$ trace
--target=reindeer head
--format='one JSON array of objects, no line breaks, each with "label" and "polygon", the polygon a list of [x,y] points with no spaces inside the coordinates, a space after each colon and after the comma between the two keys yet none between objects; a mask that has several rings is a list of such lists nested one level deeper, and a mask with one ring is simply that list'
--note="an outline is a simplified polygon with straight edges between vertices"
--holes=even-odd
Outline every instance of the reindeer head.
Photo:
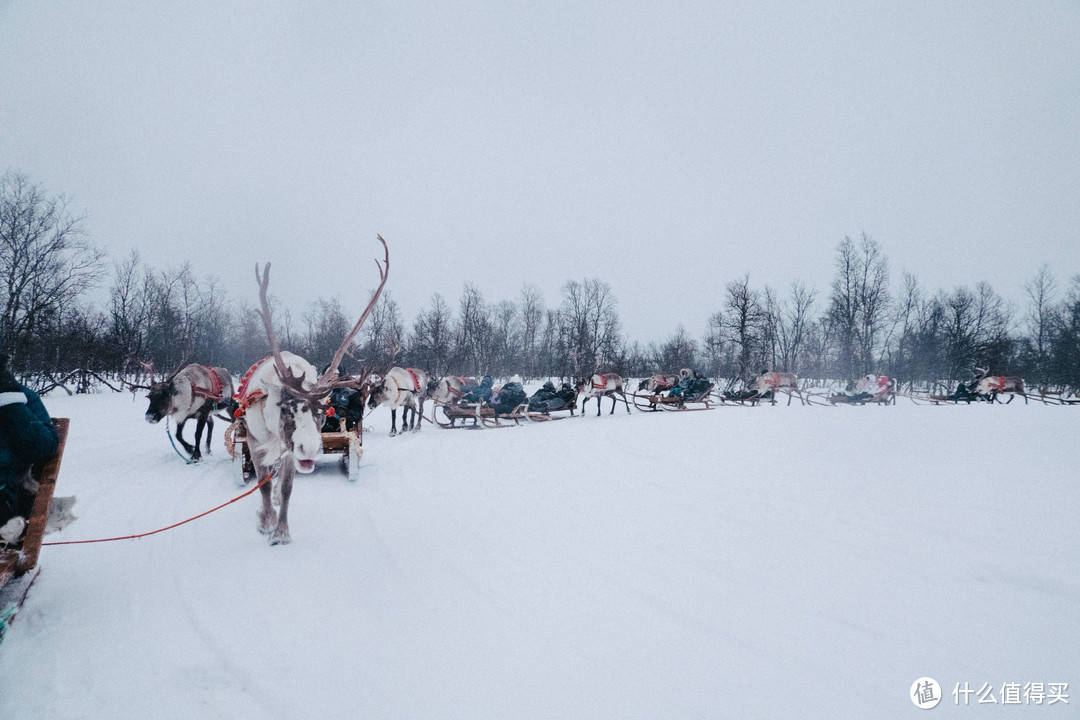
[{"label": "reindeer head", "polygon": [[179,411],[179,404],[178,400],[184,390],[177,384],[177,378],[186,361],[182,361],[180,365],[166,379],[159,381],[154,381],[153,363],[140,363],[150,376],[150,385],[129,384],[132,390],[143,389],[148,391],[146,396],[149,401],[149,406],[145,414],[145,418],[148,423],[155,424]]},{"label": "reindeer head", "polygon": [[176,409],[175,399],[180,394],[174,381],[171,377],[168,381],[152,383],[146,396],[149,401],[149,406],[145,414],[145,418],[148,423],[155,424],[174,413]]},{"label": "reindeer head", "polygon": [[368,407],[372,409],[377,407],[388,400],[389,393],[387,389],[385,380],[381,380],[377,383],[373,384],[370,388],[368,399]]}]

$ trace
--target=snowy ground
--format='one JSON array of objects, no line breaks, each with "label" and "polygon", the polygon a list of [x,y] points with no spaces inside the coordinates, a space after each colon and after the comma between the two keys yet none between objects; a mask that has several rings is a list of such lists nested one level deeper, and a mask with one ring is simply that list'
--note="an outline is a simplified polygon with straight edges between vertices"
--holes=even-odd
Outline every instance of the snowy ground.
[{"label": "snowy ground", "polygon": [[[932,717],[1067,718],[1080,714],[1080,493],[1077,483],[1079,409],[1038,405],[926,407],[902,399],[897,407],[726,407],[707,412],[602,415],[507,430],[424,430],[388,439],[389,413],[373,414],[359,481],[350,484],[330,457],[314,475],[300,477],[290,511],[293,545],[272,548],[256,530],[256,495],[179,529],[137,541],[43,548],[40,575],[0,650],[0,719],[271,718],[854,718],[923,717],[908,695],[915,680],[927,675],[940,682],[944,698]],[[170,448],[164,428],[143,423],[143,401],[127,395],[45,398],[52,414],[74,419],[56,494],[78,494],[77,522],[48,540],[93,538],[150,530],[197,513],[237,494],[237,468],[222,449],[220,424],[211,459],[186,467]],[[1067,684],[1068,704],[1021,694],[1019,706],[1003,703],[1027,683]]]}]

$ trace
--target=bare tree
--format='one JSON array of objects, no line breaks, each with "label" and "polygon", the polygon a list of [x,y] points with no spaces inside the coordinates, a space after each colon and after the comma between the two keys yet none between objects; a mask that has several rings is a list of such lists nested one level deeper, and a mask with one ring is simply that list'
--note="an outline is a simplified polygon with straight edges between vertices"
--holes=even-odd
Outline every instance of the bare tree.
[{"label": "bare tree", "polygon": [[656,370],[663,372],[671,372],[686,368],[697,368],[697,344],[690,336],[682,325],[679,325],[674,334],[667,339],[658,349],[653,346]]},{"label": "bare tree", "polygon": [[733,379],[744,383],[749,381],[757,372],[762,361],[761,352],[761,327],[764,313],[761,303],[759,293],[751,288],[749,282],[749,275],[745,275],[742,279],[728,284],[726,288],[727,298],[724,316],[729,337],[733,345],[734,375]]},{"label": "bare tree", "polygon": [[615,308],[616,301],[609,285],[598,279],[589,279],[581,282],[569,280],[564,287],[561,317],[564,323],[568,342],[568,353],[573,365],[576,360],[576,366],[571,370],[576,374],[591,373],[601,369],[616,369],[621,349],[620,321]]},{"label": "bare tree", "polygon": [[472,374],[489,374],[491,370],[492,355],[490,345],[492,326],[490,310],[479,289],[473,283],[466,283],[460,299],[457,332],[457,352],[462,361],[466,372]]},{"label": "bare tree", "polygon": [[82,217],[74,217],[67,211],[67,202],[62,196],[53,198],[23,175],[10,171],[0,177],[0,282],[3,292],[3,304],[0,319],[0,339],[6,352],[17,358],[28,353],[36,335],[54,321],[67,305],[73,302],[96,283],[102,271],[102,254],[87,240]]},{"label": "bare tree", "polygon": [[363,329],[362,361],[366,366],[387,369],[395,363],[404,346],[404,326],[397,303],[393,299],[388,291],[383,293],[371,312]]},{"label": "bare tree", "polygon": [[706,333],[702,342],[702,354],[706,374],[711,377],[718,377],[725,373],[731,373],[724,361],[726,356],[725,350],[727,346],[725,331],[725,319],[721,310],[711,314],[707,323]]},{"label": "bare tree", "polygon": [[450,371],[453,336],[453,322],[452,311],[440,294],[434,293],[430,309],[422,310],[415,319],[409,345],[410,362],[429,371],[435,377],[442,377]]},{"label": "bare tree", "polygon": [[777,326],[777,338],[782,368],[791,372],[801,372],[800,355],[806,344],[811,322],[810,314],[816,298],[816,291],[808,288],[800,281],[794,281],[791,286],[789,297],[782,305]]},{"label": "bare tree", "polygon": [[864,232],[858,245],[847,236],[837,248],[836,267],[828,316],[838,348],[839,371],[846,377],[853,377],[874,370],[879,342],[889,303],[888,288],[889,273],[888,262],[877,243]]},{"label": "bare tree", "polygon": [[1025,339],[1027,363],[1035,377],[1029,378],[1042,386],[1048,382],[1051,372],[1051,350],[1054,332],[1059,323],[1059,314],[1055,302],[1057,285],[1048,265],[1044,264],[1035,275],[1024,287],[1030,301],[1029,310],[1025,319],[1027,334]]},{"label": "bare tree", "polygon": [[338,298],[327,300],[319,297],[310,307],[303,317],[306,326],[303,343],[300,354],[304,357],[320,358],[333,356],[341,343],[341,338],[346,337],[351,329],[352,321],[346,314]]},{"label": "bare tree", "polygon": [[526,283],[522,288],[520,295],[520,313],[521,333],[520,344],[522,369],[525,379],[540,376],[540,336],[544,315],[544,308],[542,296],[539,290],[533,285]]}]

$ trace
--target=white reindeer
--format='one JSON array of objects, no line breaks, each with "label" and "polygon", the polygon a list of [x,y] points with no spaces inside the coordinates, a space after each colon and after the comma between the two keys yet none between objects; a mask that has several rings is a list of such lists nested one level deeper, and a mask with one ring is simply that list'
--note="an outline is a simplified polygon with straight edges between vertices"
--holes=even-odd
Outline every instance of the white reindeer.
[{"label": "white reindeer", "polygon": [[628,413],[630,413],[629,403],[623,387],[623,379],[617,373],[606,373],[602,374],[596,373],[587,378],[577,379],[576,384],[577,392],[583,396],[581,410],[583,416],[586,403],[590,398],[595,397],[597,404],[597,416],[601,415],[601,398],[606,396],[612,398],[612,407],[609,414],[613,414],[617,403],[616,395],[622,396]]},{"label": "white reindeer", "polygon": [[771,404],[776,405],[776,393],[782,389],[788,392],[788,405],[790,405],[792,394],[799,395],[800,403],[805,405],[806,401],[798,385],[797,377],[794,373],[784,372],[768,372],[764,371],[755,379],[752,389],[757,392],[759,397],[767,392],[771,392]]},{"label": "white reindeer", "polygon": [[427,373],[420,369],[396,367],[389,370],[379,383],[375,384],[371,389],[368,402],[369,408],[373,409],[381,405],[387,405],[391,408],[392,426],[390,435],[394,437],[397,433],[396,413],[398,407],[402,407],[402,431],[415,429],[420,430],[424,403],[429,394],[430,386]]},{"label": "white reindeer", "polygon": [[339,347],[326,371],[320,376],[310,362],[294,354],[281,351],[273,327],[267,295],[270,265],[266,265],[261,277],[256,266],[256,276],[260,289],[261,316],[273,354],[253,368],[237,397],[256,476],[260,479],[276,473],[280,492],[280,512],[273,509],[271,484],[267,482],[260,487],[262,506],[258,513],[258,528],[261,533],[268,534],[272,545],[289,543],[288,510],[294,473],[311,473],[322,450],[321,428],[325,409],[323,401],[334,387],[357,387],[357,381],[338,378],[337,369],[347,350],[379,298],[388,277],[389,257],[386,242],[379,236],[384,249],[384,260],[379,264],[380,284],[360,317]]}]

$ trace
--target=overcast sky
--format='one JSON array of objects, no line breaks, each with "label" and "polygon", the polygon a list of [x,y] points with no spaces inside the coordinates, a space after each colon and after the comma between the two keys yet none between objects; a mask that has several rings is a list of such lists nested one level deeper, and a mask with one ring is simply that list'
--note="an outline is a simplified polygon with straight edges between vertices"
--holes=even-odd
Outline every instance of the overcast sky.
[{"label": "overcast sky", "polygon": [[452,2],[296,2],[0,0],[0,171],[16,169],[86,214],[92,239],[116,260],[135,248],[156,269],[190,261],[196,270],[230,282],[232,296],[255,302],[254,263],[273,261],[272,290],[300,314],[315,297],[335,297],[357,312],[375,283],[376,232],[391,243],[391,292],[409,323],[436,291],[455,307],[465,281],[474,281],[489,301],[517,298],[524,280],[539,286],[549,307],[558,304],[566,280],[597,277],[611,283],[627,335],[640,341],[663,340],[681,323],[697,337],[722,301],[724,285],[748,272],[752,284],[782,291],[799,279],[827,294],[837,243],[866,232],[884,246],[896,284],[907,269],[932,290],[989,281],[1005,297],[1021,300],[1024,282],[1047,262],[1063,282],[1080,271],[1080,3],[1073,0],[836,2]]}]

